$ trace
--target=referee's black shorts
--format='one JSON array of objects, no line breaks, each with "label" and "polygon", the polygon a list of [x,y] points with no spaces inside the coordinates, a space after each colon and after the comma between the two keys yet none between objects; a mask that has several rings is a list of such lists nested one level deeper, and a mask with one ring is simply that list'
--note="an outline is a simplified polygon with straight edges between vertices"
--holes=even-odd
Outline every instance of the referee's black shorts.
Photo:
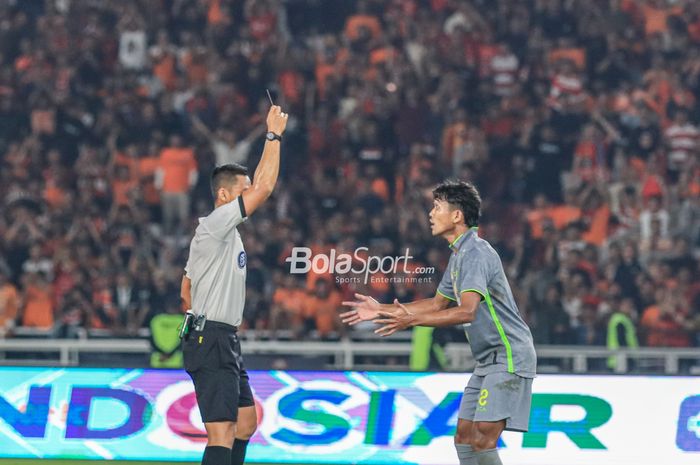
[{"label": "referee's black shorts", "polygon": [[197,400],[203,422],[237,421],[239,407],[254,406],[254,401],[248,375],[243,364],[239,338],[235,327],[224,323],[207,320],[203,331],[191,331],[183,344],[184,367],[194,383]]}]

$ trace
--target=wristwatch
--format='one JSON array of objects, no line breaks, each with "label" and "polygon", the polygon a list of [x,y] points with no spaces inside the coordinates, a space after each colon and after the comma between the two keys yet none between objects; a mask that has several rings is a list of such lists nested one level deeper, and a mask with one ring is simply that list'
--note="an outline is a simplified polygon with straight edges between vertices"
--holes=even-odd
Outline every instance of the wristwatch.
[{"label": "wristwatch", "polygon": [[268,131],[265,136],[268,141],[272,141],[277,140],[281,142],[282,138],[281,136],[271,131]]}]

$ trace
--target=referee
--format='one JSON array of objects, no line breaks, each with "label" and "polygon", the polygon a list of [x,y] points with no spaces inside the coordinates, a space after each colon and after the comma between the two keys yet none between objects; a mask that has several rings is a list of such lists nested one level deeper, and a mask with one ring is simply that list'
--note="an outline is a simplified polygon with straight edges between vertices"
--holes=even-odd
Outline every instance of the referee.
[{"label": "referee", "polygon": [[243,465],[248,441],[256,429],[257,418],[248,375],[244,368],[237,328],[241,324],[245,301],[246,255],[237,226],[261,206],[271,194],[277,181],[279,169],[281,136],[285,129],[288,117],[279,106],[272,105],[267,116],[267,130],[265,146],[251,184],[246,167],[235,164],[219,166],[212,173],[211,181],[215,209],[207,216],[200,219],[190,246],[189,255],[181,288],[181,296],[186,305],[196,315],[195,324],[183,342],[184,367],[194,384],[198,404],[208,439],[202,461],[202,465]]}]

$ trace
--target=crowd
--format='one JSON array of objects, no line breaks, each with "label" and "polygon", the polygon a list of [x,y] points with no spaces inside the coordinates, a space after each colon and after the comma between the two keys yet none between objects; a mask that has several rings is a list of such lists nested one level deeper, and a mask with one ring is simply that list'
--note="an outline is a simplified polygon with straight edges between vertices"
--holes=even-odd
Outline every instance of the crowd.
[{"label": "crowd", "polygon": [[[198,219],[213,208],[208,176],[215,165],[235,161],[254,168],[262,148],[268,89],[291,116],[284,142],[280,180],[271,201],[241,227],[248,258],[246,327],[296,338],[343,336],[349,331],[337,323],[341,300],[359,290],[384,301],[433,296],[450,252],[445,243],[430,236],[427,218],[433,185],[447,176],[470,180],[482,191],[483,213],[479,233],[499,250],[520,307],[539,344],[605,344],[621,337],[626,344],[687,347],[700,344],[700,294],[698,260],[700,245],[700,102],[700,3],[689,0],[366,0],[351,1],[244,0],[44,0],[0,3],[0,329],[8,337],[23,327],[39,328],[57,337],[74,337],[82,331],[130,336],[161,312],[180,312],[179,289],[189,241]],[[287,259],[296,245],[315,253],[353,253],[359,246],[358,258],[411,255],[396,272],[369,275],[329,273],[293,274]]]}]

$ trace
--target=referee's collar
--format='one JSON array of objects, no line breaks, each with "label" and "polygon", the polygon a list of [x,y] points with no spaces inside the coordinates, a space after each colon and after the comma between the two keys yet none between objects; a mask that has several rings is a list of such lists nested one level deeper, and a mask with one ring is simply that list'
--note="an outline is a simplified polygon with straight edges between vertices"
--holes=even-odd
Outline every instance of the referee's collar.
[{"label": "referee's collar", "polygon": [[454,240],[449,244],[449,248],[456,253],[461,247],[464,243],[466,241],[473,236],[478,234],[478,227],[474,226],[465,232],[460,235]]}]

